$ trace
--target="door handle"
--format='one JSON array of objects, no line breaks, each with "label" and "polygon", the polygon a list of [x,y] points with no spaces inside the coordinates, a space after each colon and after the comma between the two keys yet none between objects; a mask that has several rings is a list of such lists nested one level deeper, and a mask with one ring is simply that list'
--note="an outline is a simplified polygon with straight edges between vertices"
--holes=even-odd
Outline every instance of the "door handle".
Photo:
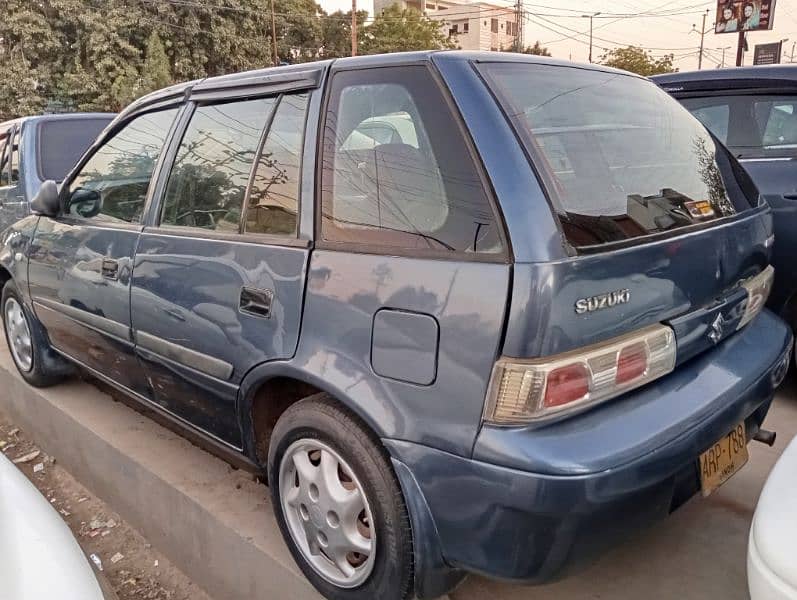
[{"label": "door handle", "polygon": [[783,198],[790,200],[797,200],[797,193],[790,193],[789,194],[785,194],[784,193]]},{"label": "door handle", "polygon": [[117,280],[119,273],[119,262],[113,259],[103,258],[101,266],[101,272],[102,276],[108,279]]},{"label": "door handle", "polygon": [[241,288],[239,304],[239,310],[240,312],[263,318],[270,318],[274,292],[272,290],[255,288],[247,286]]}]

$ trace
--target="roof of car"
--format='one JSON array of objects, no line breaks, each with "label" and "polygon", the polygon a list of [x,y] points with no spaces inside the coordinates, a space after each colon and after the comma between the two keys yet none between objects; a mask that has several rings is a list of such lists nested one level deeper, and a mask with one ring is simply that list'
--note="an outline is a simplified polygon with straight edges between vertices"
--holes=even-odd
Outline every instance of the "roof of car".
[{"label": "roof of car", "polygon": [[791,87],[797,84],[797,64],[790,65],[767,65],[747,67],[737,67],[673,73],[652,76],[650,79],[666,89],[675,86],[682,86],[686,89],[718,89],[748,87],[778,87],[779,85]]},{"label": "roof of car", "polygon": [[143,107],[168,101],[200,91],[204,92],[268,84],[281,80],[287,82],[300,79],[318,79],[323,71],[332,63],[344,67],[367,67],[390,66],[428,61],[433,57],[454,61],[489,62],[520,62],[574,67],[633,75],[626,72],[595,64],[582,64],[533,55],[481,51],[413,51],[330,59],[292,65],[285,65],[217,76],[180,83],[148,94],[134,101],[124,112],[128,114]]},{"label": "roof of car", "polygon": [[16,124],[20,124],[24,122],[34,122],[57,121],[77,119],[95,119],[100,118],[110,120],[116,116],[115,113],[85,112],[77,112],[73,113],[57,113],[37,115],[30,115],[21,117],[0,123],[0,129],[7,129]]}]

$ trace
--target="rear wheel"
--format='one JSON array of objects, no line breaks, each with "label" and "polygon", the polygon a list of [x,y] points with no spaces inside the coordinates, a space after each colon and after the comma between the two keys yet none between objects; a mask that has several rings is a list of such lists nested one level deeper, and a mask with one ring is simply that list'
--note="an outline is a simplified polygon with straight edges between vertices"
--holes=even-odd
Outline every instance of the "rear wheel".
[{"label": "rear wheel", "polygon": [[14,282],[10,279],[2,289],[2,315],[7,343],[16,368],[27,382],[37,387],[46,387],[61,381],[70,370],[70,366],[52,350],[40,325],[24,306]]},{"label": "rear wheel", "polygon": [[292,405],[277,422],[272,436],[268,465],[270,489],[274,508],[283,536],[300,568],[315,587],[329,600],[405,600],[412,593],[412,539],[406,507],[396,478],[381,446],[361,424],[326,395],[320,394]]}]

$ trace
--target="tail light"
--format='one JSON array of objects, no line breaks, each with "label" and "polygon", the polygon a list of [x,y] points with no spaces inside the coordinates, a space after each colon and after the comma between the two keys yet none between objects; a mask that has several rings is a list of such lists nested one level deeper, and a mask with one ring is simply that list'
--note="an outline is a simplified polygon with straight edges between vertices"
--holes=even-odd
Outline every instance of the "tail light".
[{"label": "tail light", "polygon": [[748,297],[744,312],[737,329],[742,328],[761,312],[764,307],[769,296],[772,288],[774,276],[774,267],[768,266],[757,275],[742,282],[741,286],[747,291]]},{"label": "tail light", "polygon": [[609,399],[654,380],[672,371],[676,361],[676,343],[673,331],[665,325],[655,325],[633,333],[574,351],[541,359],[530,360],[502,358],[495,363],[490,383],[484,417],[485,421],[502,425],[523,424],[566,412],[572,412]]}]

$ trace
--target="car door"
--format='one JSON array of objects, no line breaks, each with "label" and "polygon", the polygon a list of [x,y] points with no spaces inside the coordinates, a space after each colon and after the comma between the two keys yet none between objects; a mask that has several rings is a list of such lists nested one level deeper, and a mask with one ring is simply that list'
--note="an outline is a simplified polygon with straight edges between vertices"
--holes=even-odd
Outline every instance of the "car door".
[{"label": "car door", "polygon": [[56,349],[101,376],[142,395],[149,396],[142,370],[135,356],[130,327],[130,286],[133,256],[142,226],[141,221],[153,172],[178,109],[171,108],[138,115],[116,128],[82,164],[72,178],[64,183],[61,193],[63,210],[56,218],[40,217],[30,252],[29,270],[30,290],[36,315],[46,328],[51,342]]},{"label": "car door", "polygon": [[0,152],[0,233],[24,215],[20,210],[25,204],[24,193],[20,175],[20,142],[21,124],[15,124],[4,132],[0,131],[0,144],[2,148]]},{"label": "car door", "polygon": [[137,349],[150,381],[157,404],[226,443],[240,448],[241,436],[236,410],[238,387],[245,373],[260,362],[292,356],[296,348],[310,241],[298,235],[300,167],[309,94],[300,91],[218,103],[198,103],[184,131],[168,175],[164,174],[160,207],[141,237],[135,259],[131,297],[133,326]]}]

